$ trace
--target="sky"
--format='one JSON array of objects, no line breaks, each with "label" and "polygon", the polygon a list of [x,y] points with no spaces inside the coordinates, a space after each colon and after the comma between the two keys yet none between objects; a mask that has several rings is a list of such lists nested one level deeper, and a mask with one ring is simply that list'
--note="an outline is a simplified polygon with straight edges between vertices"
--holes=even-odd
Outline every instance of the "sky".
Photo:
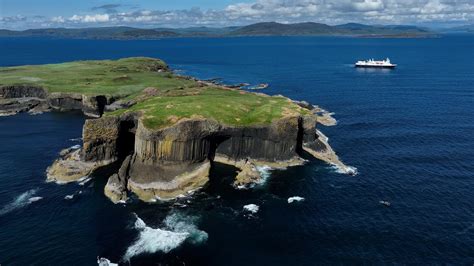
[{"label": "sky", "polygon": [[306,22],[310,21],[333,25],[351,22],[369,24],[397,24],[439,27],[445,27],[470,24],[474,24],[474,0],[199,0],[55,0],[0,0],[0,29],[22,30],[32,28],[66,27],[70,28],[116,26],[130,26],[147,28],[166,27],[180,27],[201,26],[216,27],[245,25],[258,22],[271,21],[286,23]]}]

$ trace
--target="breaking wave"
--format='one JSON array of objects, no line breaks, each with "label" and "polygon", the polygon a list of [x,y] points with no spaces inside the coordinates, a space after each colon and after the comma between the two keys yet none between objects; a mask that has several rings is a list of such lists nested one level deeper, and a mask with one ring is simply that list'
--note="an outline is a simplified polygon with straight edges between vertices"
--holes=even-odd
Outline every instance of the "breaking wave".
[{"label": "breaking wave", "polygon": [[85,176],[83,177],[78,180],[77,179],[77,183],[81,186],[83,186],[86,185],[90,180],[91,182],[92,178],[88,176]]},{"label": "breaking wave", "polygon": [[358,174],[358,170],[356,167],[344,165],[343,166],[337,165],[331,165],[331,167],[336,173],[345,174],[351,175],[354,176]]},{"label": "breaking wave", "polygon": [[289,197],[287,200],[288,203],[299,202],[304,201],[305,199],[305,198],[298,196],[292,196],[294,197]]},{"label": "breaking wave", "polygon": [[128,248],[124,256],[124,260],[129,260],[133,257],[141,254],[161,252],[167,253],[178,247],[186,241],[193,244],[197,244],[207,241],[208,235],[205,231],[199,230],[195,224],[197,221],[197,217],[186,216],[179,213],[172,213],[165,218],[163,228],[153,228],[147,225],[141,218],[134,214],[136,219],[134,226],[135,229],[139,231],[139,234],[135,242],[130,246]]},{"label": "breaking wave", "polygon": [[77,144],[78,145],[74,145],[70,147],[70,149],[75,150],[82,148],[81,147],[81,145]]},{"label": "breaking wave", "polygon": [[271,170],[273,169],[269,166],[264,165],[262,166],[256,166],[257,171],[260,173],[261,179],[257,184],[262,185],[266,183],[271,175]]},{"label": "breaking wave", "polygon": [[42,199],[42,197],[34,196],[37,193],[38,189],[33,189],[23,193],[18,196],[11,202],[7,204],[3,207],[0,210],[0,216],[2,216],[13,211],[24,207],[34,202],[36,202]]},{"label": "breaking wave", "polygon": [[254,214],[258,212],[259,210],[259,206],[255,204],[250,204],[243,206],[243,208],[244,210]]}]

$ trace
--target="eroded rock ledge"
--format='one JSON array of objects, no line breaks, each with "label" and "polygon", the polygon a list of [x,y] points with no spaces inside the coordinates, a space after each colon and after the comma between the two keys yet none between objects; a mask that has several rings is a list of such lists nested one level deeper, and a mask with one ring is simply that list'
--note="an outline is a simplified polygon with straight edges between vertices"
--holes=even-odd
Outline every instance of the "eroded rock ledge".
[{"label": "eroded rock ledge", "polygon": [[46,89],[40,87],[24,85],[7,85],[5,86],[0,86],[0,116],[14,115],[23,112],[28,112],[34,114],[55,110],[60,111],[70,111],[75,110],[82,111],[86,116],[99,118],[103,113],[106,105],[111,103],[114,100],[109,97],[102,95],[89,96],[76,93],[48,93]]}]

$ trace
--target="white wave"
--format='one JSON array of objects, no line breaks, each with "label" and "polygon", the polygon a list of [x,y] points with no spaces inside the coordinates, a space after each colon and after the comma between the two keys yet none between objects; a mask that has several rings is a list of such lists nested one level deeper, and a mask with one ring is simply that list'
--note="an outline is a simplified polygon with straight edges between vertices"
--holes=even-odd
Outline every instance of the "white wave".
[{"label": "white wave", "polygon": [[3,207],[0,210],[0,216],[4,215],[15,210],[22,208],[30,204],[38,201],[42,199],[42,197],[32,197],[37,193],[38,189],[33,189],[28,191],[21,194],[17,197],[11,202],[7,204]]},{"label": "white wave", "polygon": [[167,253],[176,248],[186,241],[196,244],[206,241],[208,237],[207,233],[197,228],[195,224],[196,218],[182,215],[178,213],[173,213],[165,218],[163,228],[154,228],[147,226],[145,222],[135,214],[136,222],[135,220],[134,228],[139,231],[139,235],[135,242],[128,248],[124,256],[125,261],[129,259],[140,254],[162,252]]},{"label": "white wave", "polygon": [[289,202],[287,203],[300,202],[305,200],[305,198],[298,196],[292,196],[294,197],[289,197],[287,201]]},{"label": "white wave", "polygon": [[31,203],[38,201],[44,198],[42,197],[32,197],[28,199],[28,202]]},{"label": "white wave", "polygon": [[81,148],[81,145],[77,144],[78,145],[74,145],[69,148],[72,150],[77,150]]},{"label": "white wave", "polygon": [[356,167],[344,165],[343,166],[337,165],[332,165],[331,168],[335,170],[336,173],[345,174],[351,175],[354,176],[358,174],[358,170]]},{"label": "white wave", "polygon": [[69,141],[76,142],[82,141],[82,138],[71,138],[73,139],[69,139]]},{"label": "white wave", "polygon": [[239,190],[244,190],[248,189],[248,186],[244,185],[238,185],[236,188]]},{"label": "white wave", "polygon": [[74,198],[74,194],[70,194],[72,195],[66,195],[64,198],[64,199],[69,200],[73,199]]},{"label": "white wave", "polygon": [[261,177],[261,179],[256,183],[259,185],[261,185],[266,184],[266,183],[271,175],[271,170],[273,170],[274,169],[269,166],[265,165],[261,166],[256,166],[256,168],[259,173]]},{"label": "white wave", "polygon": [[101,257],[100,259],[98,256],[97,261],[98,265],[101,266],[118,266],[118,264],[116,263],[112,263],[109,259]]},{"label": "white wave", "polygon": [[80,186],[84,186],[85,185],[90,181],[91,181],[92,178],[88,176],[85,176],[83,177],[78,180],[77,181]]},{"label": "white wave", "polygon": [[255,214],[256,213],[259,211],[259,206],[255,204],[250,204],[243,206],[243,208],[244,210]]}]

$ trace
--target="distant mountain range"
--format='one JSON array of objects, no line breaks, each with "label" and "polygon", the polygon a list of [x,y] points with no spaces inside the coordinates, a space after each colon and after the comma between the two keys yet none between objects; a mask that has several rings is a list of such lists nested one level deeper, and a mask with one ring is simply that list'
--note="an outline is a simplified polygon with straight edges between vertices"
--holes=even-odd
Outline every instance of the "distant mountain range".
[{"label": "distant mountain range", "polygon": [[218,28],[202,27],[180,28],[164,28],[146,29],[120,26],[116,27],[82,28],[59,28],[31,29],[22,31],[0,30],[0,37],[36,37],[71,38],[98,39],[155,39],[173,37],[224,37],[247,36],[343,36],[370,37],[424,37],[436,35],[436,33],[424,28],[413,26],[376,26],[352,23],[334,26],[318,23],[311,22],[290,24],[284,24],[273,22],[263,22],[240,27],[230,27]]}]

